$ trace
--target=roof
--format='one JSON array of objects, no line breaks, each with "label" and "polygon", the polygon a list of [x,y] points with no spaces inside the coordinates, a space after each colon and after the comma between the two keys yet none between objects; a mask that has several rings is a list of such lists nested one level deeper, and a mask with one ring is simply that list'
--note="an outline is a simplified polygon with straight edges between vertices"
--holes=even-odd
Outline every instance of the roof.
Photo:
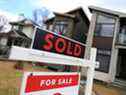
[{"label": "roof", "polygon": [[27,26],[31,26],[38,25],[36,23],[29,19],[23,19],[25,20],[14,22],[10,22],[11,25],[18,25]]},{"label": "roof", "polygon": [[92,11],[96,11],[106,13],[108,14],[117,16],[121,18],[122,17],[126,17],[126,13],[116,11],[112,10],[99,7],[93,6],[89,6],[89,9],[92,13]]},{"label": "roof", "polygon": [[71,10],[67,12],[64,12],[70,14],[75,12],[79,10],[83,10],[83,8],[82,7],[78,7],[76,8]]},{"label": "roof", "polygon": [[10,36],[13,32],[16,36],[14,37],[21,37],[27,39],[31,39],[29,37],[22,32],[17,30],[12,30],[7,33],[0,33],[0,36]]},{"label": "roof", "polygon": [[[54,12],[54,14],[68,17],[72,18],[76,18],[77,17],[73,14],[78,11],[80,12],[80,13],[83,17],[84,18],[86,18],[86,23],[89,25],[90,21],[89,21],[88,17],[84,11],[82,7],[79,7],[77,8],[64,13],[58,13]],[[53,21],[55,17],[49,19],[44,23],[48,23],[49,21]],[[85,19],[84,19],[84,20],[85,20]]]},{"label": "roof", "polygon": [[54,12],[55,15],[58,15],[71,18],[75,18],[75,15],[63,13],[60,13]]},{"label": "roof", "polygon": [[53,22],[55,18],[56,17],[54,17],[47,19],[44,23],[46,24],[50,22]]},{"label": "roof", "polygon": [[23,37],[27,37],[27,38],[29,37],[22,32],[20,31],[15,31],[17,34]]},{"label": "roof", "polygon": [[[75,18],[75,15],[67,14],[54,12],[55,15],[58,15],[63,17],[67,17],[73,19]],[[44,22],[47,23],[54,20],[55,17],[53,17],[48,19]]]},{"label": "roof", "polygon": [[78,11],[79,11],[83,18],[85,18],[84,21],[86,18],[86,22],[89,26],[90,22],[89,19],[87,15],[82,7],[78,7],[65,13],[66,14],[72,14]]}]

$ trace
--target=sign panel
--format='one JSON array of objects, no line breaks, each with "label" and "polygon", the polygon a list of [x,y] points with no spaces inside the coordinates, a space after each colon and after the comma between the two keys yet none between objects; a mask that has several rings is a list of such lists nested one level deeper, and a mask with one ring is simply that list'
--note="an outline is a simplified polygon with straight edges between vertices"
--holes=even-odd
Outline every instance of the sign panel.
[{"label": "sign panel", "polygon": [[24,75],[21,91],[20,95],[78,95],[79,87],[80,78],[80,74],[78,73],[61,73],[39,72],[33,72],[35,73],[30,72],[26,72]]},{"label": "sign panel", "polygon": [[79,58],[84,58],[85,46],[86,45],[81,44],[81,43],[70,39],[62,36],[60,35],[54,34],[56,33],[49,32],[45,30],[39,29],[37,27],[36,32],[34,39],[33,46],[32,48],[35,49],[42,50],[55,53],[61,54],[69,56],[71,56]]}]

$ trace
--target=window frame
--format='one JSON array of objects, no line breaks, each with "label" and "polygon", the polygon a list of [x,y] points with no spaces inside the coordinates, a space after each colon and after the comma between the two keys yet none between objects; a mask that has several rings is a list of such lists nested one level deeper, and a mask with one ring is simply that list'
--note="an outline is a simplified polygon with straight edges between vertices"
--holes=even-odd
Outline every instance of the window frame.
[{"label": "window frame", "polygon": [[[96,20],[96,22],[94,34],[95,37],[113,37],[114,35],[115,30],[116,26],[115,28],[116,21],[116,18],[113,16],[108,15],[103,13],[104,14],[97,13]],[[105,36],[101,35],[101,31],[100,33],[101,30],[99,30],[99,35],[97,31],[96,33],[97,29],[97,26],[98,24],[102,24],[101,26],[108,25],[113,25],[113,30],[112,28],[113,32],[112,30],[112,35],[107,36],[109,35],[103,35]],[[105,17],[109,19],[109,18],[114,20],[114,23],[110,22],[112,23],[103,23],[105,22],[101,23],[102,22],[99,23],[98,21],[98,17],[101,16]],[[103,34],[103,33],[102,32],[102,34]]]},{"label": "window frame", "polygon": [[[65,35],[66,32],[68,32],[69,22],[68,20],[56,20],[53,26],[53,31],[58,34]],[[63,27],[63,30],[61,30],[61,33],[59,31],[56,31],[56,27],[58,26],[58,27],[61,27],[62,26]],[[64,33],[64,29],[65,29],[65,33]],[[61,23],[62,21],[63,23]],[[61,28],[60,29],[61,29]]]}]

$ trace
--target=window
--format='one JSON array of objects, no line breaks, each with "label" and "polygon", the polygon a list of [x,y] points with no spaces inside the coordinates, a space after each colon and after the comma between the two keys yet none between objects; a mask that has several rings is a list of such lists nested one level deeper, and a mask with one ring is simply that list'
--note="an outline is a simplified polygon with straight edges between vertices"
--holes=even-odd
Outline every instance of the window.
[{"label": "window", "polygon": [[16,38],[14,42],[14,45],[17,46],[21,46],[22,44],[22,39],[18,38]]},{"label": "window", "polygon": [[16,30],[20,29],[19,28],[19,26],[17,25],[13,25],[13,29]]},{"label": "window", "polygon": [[5,46],[6,46],[7,42],[7,38],[5,37],[6,38],[1,38],[0,41],[0,45]]},{"label": "window", "polygon": [[22,31],[23,30],[23,26],[21,24],[19,27],[19,31]]},{"label": "window", "polygon": [[114,30],[115,26],[115,19],[112,18],[107,16],[99,15],[97,17],[96,27],[95,32],[95,36],[108,37],[112,37],[113,35]]},{"label": "window", "polygon": [[67,31],[68,25],[67,21],[63,20],[57,20],[55,23],[53,30],[54,32],[58,34],[65,35]]},{"label": "window", "polygon": [[53,29],[53,25],[50,25],[49,28],[50,31],[54,30]]},{"label": "window", "polygon": [[126,25],[124,25],[120,27],[120,30],[118,36],[118,42],[121,44],[126,44]]}]

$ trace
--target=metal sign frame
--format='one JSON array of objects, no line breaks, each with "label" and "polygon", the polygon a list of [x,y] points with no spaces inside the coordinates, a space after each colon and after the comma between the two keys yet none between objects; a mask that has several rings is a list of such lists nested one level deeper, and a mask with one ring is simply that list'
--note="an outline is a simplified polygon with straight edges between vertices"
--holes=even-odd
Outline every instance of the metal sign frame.
[{"label": "metal sign frame", "polygon": [[[34,49],[33,50],[34,41],[35,41],[36,31],[37,28],[42,29],[38,27],[35,27],[34,34],[32,42],[31,47],[30,49],[26,48],[16,47],[18,46],[12,46],[11,51],[10,49],[10,54],[9,59],[12,60],[28,61],[35,62],[42,62],[50,64],[57,64],[73,66],[78,66],[83,68],[87,68],[87,78],[85,90],[85,95],[91,95],[92,93],[93,80],[94,76],[94,71],[97,63],[96,60],[96,49],[94,48],[91,49],[90,55],[90,59],[88,60],[81,57],[79,58],[73,56],[65,55],[55,52],[49,52],[44,50]],[[57,37],[58,35],[58,37],[76,44],[79,44],[81,46],[86,47],[86,45],[79,42],[63,36],[61,35],[59,35],[47,30],[42,30],[45,31],[54,35]]]},{"label": "metal sign frame", "polygon": [[87,78],[85,90],[85,95],[91,95],[92,93],[93,81],[94,75],[95,65],[98,63],[95,61],[96,57],[96,49],[94,48],[91,49],[90,58],[90,60],[82,59],[74,57],[62,55],[48,52],[44,51],[30,49],[18,47],[16,46],[12,46],[10,53],[9,59],[12,60],[30,61],[33,62],[33,61],[36,62],[43,62],[51,64],[59,64],[73,66],[78,66],[84,68],[86,67],[87,69]]}]

